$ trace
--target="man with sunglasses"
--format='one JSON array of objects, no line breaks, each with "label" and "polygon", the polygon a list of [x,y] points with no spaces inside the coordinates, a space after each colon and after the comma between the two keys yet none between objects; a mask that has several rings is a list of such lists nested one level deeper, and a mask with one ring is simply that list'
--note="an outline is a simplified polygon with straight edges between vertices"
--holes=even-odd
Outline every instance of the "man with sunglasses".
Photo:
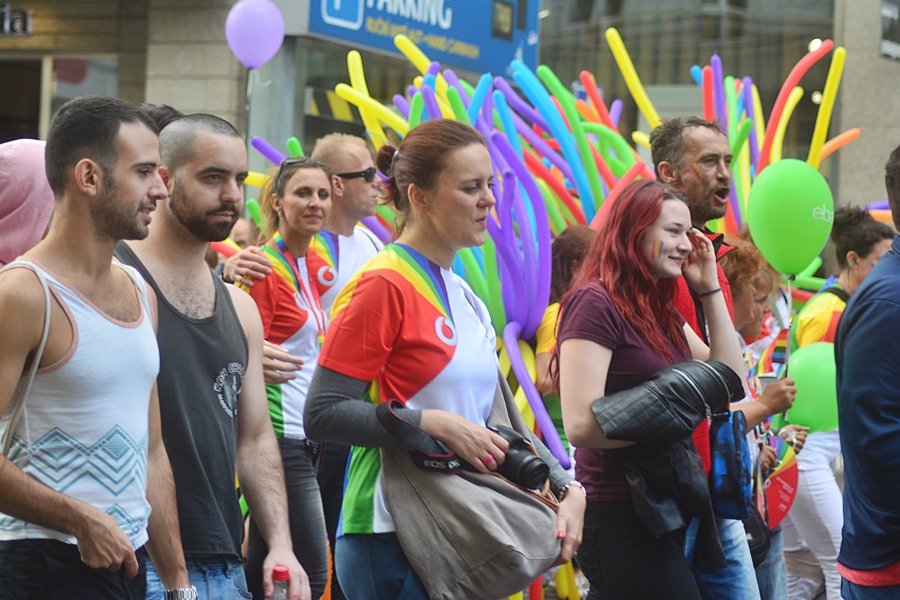
[{"label": "man with sunglasses", "polygon": [[[330,267],[317,274],[320,283],[329,290],[322,295],[323,308],[329,310],[338,293],[350,278],[384,246],[369,230],[357,225],[362,218],[373,215],[381,192],[381,183],[365,140],[356,136],[334,133],[318,139],[310,158],[323,163],[332,170],[332,208],[324,230],[315,240],[313,247]],[[225,279],[252,287],[254,281],[263,279],[271,270],[270,262],[258,248],[249,247],[227,260],[223,274]]]}]

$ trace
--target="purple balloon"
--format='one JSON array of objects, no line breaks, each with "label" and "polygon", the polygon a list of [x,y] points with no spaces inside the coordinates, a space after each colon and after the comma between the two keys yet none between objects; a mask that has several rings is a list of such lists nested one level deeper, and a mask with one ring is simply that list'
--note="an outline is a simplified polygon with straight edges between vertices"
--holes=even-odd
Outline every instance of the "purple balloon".
[{"label": "purple balloon", "polygon": [[726,98],[724,88],[724,81],[722,61],[718,54],[712,54],[710,62],[713,72],[713,84],[715,113],[719,120],[719,123],[723,131],[728,131],[729,116],[726,109]]},{"label": "purple balloon", "polygon": [[408,120],[409,116],[409,103],[406,98],[398,94],[394,94],[392,99],[394,104],[400,112],[403,117]]},{"label": "purple balloon", "polygon": [[252,136],[251,141],[251,145],[266,158],[276,165],[280,165],[286,158],[284,154],[279,151],[266,140],[257,136]]},{"label": "purple balloon", "polygon": [[620,120],[623,108],[623,101],[620,99],[615,99],[611,104],[609,109],[610,119],[614,126],[618,128],[619,120]]},{"label": "purple balloon", "polygon": [[[531,230],[524,214],[519,218],[519,229],[525,253],[526,262],[523,266],[524,271],[532,275],[528,282],[530,294],[527,318],[520,322],[525,336],[529,338],[535,334],[548,304],[550,292],[551,258],[551,236],[548,217],[542,196],[535,182],[522,161],[518,157],[509,141],[499,133],[494,133],[491,139],[508,166],[513,170],[531,202],[535,221],[536,240],[531,237]],[[521,213],[525,212],[523,199],[518,195]],[[537,241],[537,254],[534,246]],[[534,277],[535,265],[537,273]]]},{"label": "purple balloon", "polygon": [[451,69],[445,69],[443,72],[445,80],[450,85],[458,90],[465,106],[468,107],[470,100],[470,98],[455,72]]},{"label": "purple balloon", "polygon": [[[752,79],[748,76],[744,76],[743,81],[744,104],[748,120],[755,122],[756,117],[753,100],[753,93],[752,88],[753,84]],[[755,126],[750,129],[749,141],[751,156],[751,162],[754,168],[758,165],[759,151],[758,139],[756,133],[756,128]]]},{"label": "purple balloon", "polygon": [[506,98],[507,102],[511,108],[525,119],[533,123],[546,132],[550,131],[544,118],[529,103],[524,100],[516,93],[505,79],[501,77],[494,77],[494,86],[502,92]]},{"label": "purple balloon", "polygon": [[537,389],[534,384],[529,374],[519,351],[518,342],[521,332],[519,322],[509,322],[504,330],[503,335],[504,346],[509,357],[510,363],[518,381],[524,392],[546,443],[547,447],[560,463],[563,468],[568,469],[571,465],[570,458],[562,443],[555,425],[550,417]]},{"label": "purple balloon", "polygon": [[226,38],[233,53],[243,65],[249,69],[258,68],[275,56],[283,42],[285,29],[283,16],[277,6],[270,0],[239,0],[228,13],[225,26]]},{"label": "purple balloon", "polygon": [[424,101],[425,111],[427,114],[429,119],[439,119],[443,117],[438,104],[433,88],[423,84],[420,90]]},{"label": "purple balloon", "polygon": [[441,64],[437,61],[433,61],[429,66],[424,76],[430,75],[435,76],[440,72],[441,68]]},{"label": "purple balloon", "polygon": [[361,221],[377,238],[385,244],[393,242],[391,233],[387,230],[375,216],[370,215],[363,218]]}]

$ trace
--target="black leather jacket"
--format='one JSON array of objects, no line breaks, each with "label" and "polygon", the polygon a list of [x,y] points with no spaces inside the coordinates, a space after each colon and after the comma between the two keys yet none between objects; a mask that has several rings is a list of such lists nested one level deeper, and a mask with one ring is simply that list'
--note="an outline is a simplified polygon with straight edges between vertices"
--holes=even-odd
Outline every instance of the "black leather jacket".
[{"label": "black leather jacket", "polygon": [[692,517],[699,518],[700,524],[693,564],[703,569],[724,567],[724,557],[715,524],[708,485],[701,461],[691,438],[692,432],[707,415],[726,410],[730,402],[742,399],[744,392],[740,376],[723,363],[716,361],[689,361],[664,369],[642,384],[604,397],[594,402],[592,410],[601,429],[608,439],[636,442],[634,446],[617,450],[617,454],[623,464],[634,507],[643,524],[655,538],[685,528]]}]

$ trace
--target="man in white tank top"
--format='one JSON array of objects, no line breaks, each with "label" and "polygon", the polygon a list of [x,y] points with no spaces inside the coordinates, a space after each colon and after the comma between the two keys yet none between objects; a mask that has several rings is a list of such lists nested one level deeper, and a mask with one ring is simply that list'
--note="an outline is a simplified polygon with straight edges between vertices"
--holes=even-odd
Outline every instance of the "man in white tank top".
[{"label": "man in white tank top", "polygon": [[[156,307],[154,298],[134,271],[111,262],[116,241],[145,237],[156,203],[168,195],[158,172],[159,154],[156,127],[147,115],[131,104],[110,98],[84,97],[65,103],[51,122],[45,153],[47,177],[57,202],[48,237],[22,257],[30,263],[16,265],[0,273],[0,415],[0,439],[10,439],[11,449],[0,460],[0,598],[64,597],[68,599],[142,598],[145,587],[144,554],[148,552],[170,589],[190,586],[179,537],[172,471],[162,440],[155,382],[159,361],[155,335]],[[42,337],[46,299],[36,273],[47,280],[52,291],[50,330],[34,383],[15,423],[9,417],[14,391]]]}]

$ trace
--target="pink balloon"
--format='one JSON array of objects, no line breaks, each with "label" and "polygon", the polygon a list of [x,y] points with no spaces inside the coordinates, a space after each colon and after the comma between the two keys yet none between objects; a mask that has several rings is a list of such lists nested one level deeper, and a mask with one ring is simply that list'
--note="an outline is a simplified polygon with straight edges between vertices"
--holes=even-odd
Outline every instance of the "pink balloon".
[{"label": "pink balloon", "polygon": [[249,69],[258,68],[270,60],[278,51],[284,39],[284,19],[278,7],[270,0],[239,0],[229,12],[225,23],[226,36],[229,46],[234,54],[243,65]]}]

